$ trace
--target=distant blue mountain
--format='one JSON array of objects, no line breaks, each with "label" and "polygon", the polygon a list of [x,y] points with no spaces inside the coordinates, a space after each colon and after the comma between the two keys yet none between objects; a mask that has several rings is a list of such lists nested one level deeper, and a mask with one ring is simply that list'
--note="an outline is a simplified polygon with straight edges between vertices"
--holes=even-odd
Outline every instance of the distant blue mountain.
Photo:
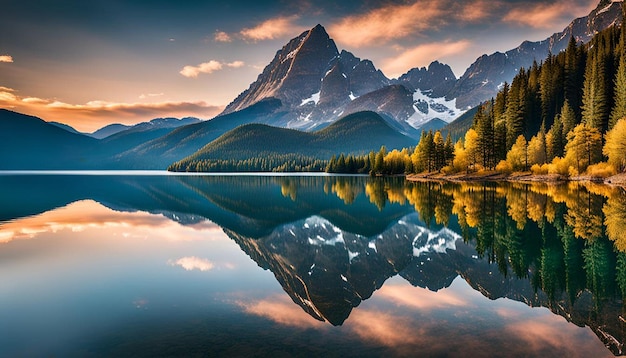
[{"label": "distant blue mountain", "polygon": [[78,131],[74,128],[69,125],[63,123],[57,122],[47,122],[53,125],[63,129],[71,133],[78,134],[85,134],[83,133]]},{"label": "distant blue mountain", "polygon": [[131,131],[136,132],[145,131],[149,131],[157,129],[170,129],[200,122],[200,119],[192,117],[186,117],[181,119],[169,117],[165,118],[157,118],[147,122],[142,122],[131,126],[117,123],[105,126],[88,135],[94,138],[101,139],[123,132]]},{"label": "distant blue mountain", "polygon": [[93,154],[99,147],[98,140],[81,134],[71,132],[58,126],[44,121],[38,118],[3,109],[0,109],[0,169],[76,169],[95,166],[98,161]]}]

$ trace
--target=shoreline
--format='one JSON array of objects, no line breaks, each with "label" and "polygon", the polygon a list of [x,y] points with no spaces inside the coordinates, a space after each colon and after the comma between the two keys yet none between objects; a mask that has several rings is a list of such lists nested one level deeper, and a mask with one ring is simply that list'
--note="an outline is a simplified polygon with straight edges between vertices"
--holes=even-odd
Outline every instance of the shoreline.
[{"label": "shoreline", "polygon": [[520,182],[524,183],[537,182],[552,184],[556,184],[570,182],[586,182],[611,186],[626,187],[626,173],[618,174],[605,178],[586,176],[567,177],[557,174],[546,174],[536,175],[529,172],[516,172],[509,174],[493,171],[487,171],[485,172],[459,173],[452,174],[436,173],[428,173],[412,174],[406,175],[406,180],[411,181],[437,181],[454,182],[458,183],[463,182],[477,182],[481,181],[500,182]]}]

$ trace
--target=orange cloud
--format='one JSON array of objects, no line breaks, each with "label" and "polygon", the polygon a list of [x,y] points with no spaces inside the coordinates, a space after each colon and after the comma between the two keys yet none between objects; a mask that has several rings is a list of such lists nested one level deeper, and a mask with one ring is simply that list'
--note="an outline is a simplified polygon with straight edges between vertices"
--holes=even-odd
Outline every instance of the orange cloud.
[{"label": "orange cloud", "polygon": [[299,19],[299,15],[294,15],[290,16],[286,16],[270,19],[263,22],[254,27],[241,30],[239,34],[246,40],[255,42],[265,40],[271,40],[288,36],[293,36],[294,33],[305,30],[302,27],[295,25],[295,21]]},{"label": "orange cloud", "polygon": [[408,4],[396,5],[392,4],[371,10],[366,13],[347,17],[330,26],[330,31],[335,39],[342,44],[355,47],[375,45],[412,36],[418,36],[425,30],[432,30],[446,24],[450,21],[475,22],[481,20],[490,15],[491,5],[487,2],[482,0],[475,2],[462,2],[439,0],[419,0]]},{"label": "orange cloud", "polygon": [[209,74],[216,71],[223,69],[223,64],[219,62],[214,60],[210,60],[210,61],[199,64],[195,66],[188,65],[183,68],[180,72],[180,74],[186,77],[191,78],[197,78],[199,74],[203,73],[205,74]]},{"label": "orange cloud", "polygon": [[[504,329],[507,333],[523,342],[527,355],[542,355],[545,351],[547,347],[552,347],[559,351],[562,356],[575,356],[588,357],[597,356],[598,351],[605,351],[601,341],[595,338],[588,328],[578,327],[576,325],[570,324],[562,317],[550,314],[543,317],[529,317],[506,326]],[[574,338],[575,341],[580,342],[586,341],[588,344],[579,344],[573,347],[569,342]]]},{"label": "orange cloud", "polygon": [[285,295],[277,295],[253,303],[237,302],[237,304],[243,308],[246,313],[266,318],[272,321],[282,325],[300,328],[303,329],[324,327],[324,322],[319,321],[310,316]]},{"label": "orange cloud", "polygon": [[455,13],[456,18],[468,22],[474,22],[482,20],[491,15],[492,11],[499,6],[498,2],[494,1],[479,0],[472,2],[462,2],[461,4],[455,3],[457,5],[462,7],[457,11]]},{"label": "orange cloud", "polygon": [[[218,226],[214,224],[190,228],[184,227],[162,215],[151,214],[144,212],[119,212],[111,210],[92,200],[85,200],[72,203],[64,207],[56,209],[37,215],[5,222],[0,225],[0,243],[8,243],[14,240],[23,239],[31,239],[42,233],[55,232],[62,230],[70,230],[74,232],[80,232],[90,228],[109,228],[127,229],[130,233],[135,229],[150,229],[159,228],[158,232],[162,233],[169,240],[194,240],[193,235],[181,235],[172,231],[183,229],[195,231],[221,231]],[[206,239],[206,234],[202,234],[202,240]]]},{"label": "orange cloud", "polygon": [[445,13],[444,9],[440,1],[425,0],[405,5],[390,5],[372,10],[364,14],[346,17],[336,24],[330,26],[330,32],[337,41],[348,46],[360,47],[414,35],[426,29],[438,26],[442,22],[437,20],[442,18]]},{"label": "orange cloud", "polygon": [[167,263],[173,266],[176,265],[181,267],[187,271],[197,270],[202,271],[209,271],[216,267],[214,263],[206,259],[199,258],[194,256],[190,256],[188,257],[184,257],[179,259],[175,261],[170,261]]},{"label": "orange cloud", "polygon": [[102,101],[91,101],[84,104],[70,104],[56,100],[33,97],[22,97],[16,94],[15,90],[0,86],[0,107],[39,117],[47,121],[55,121],[68,124],[80,131],[90,132],[110,123],[134,124],[158,117],[175,117],[196,116],[202,118],[212,118],[223,110],[223,106],[210,105],[203,101],[191,102],[178,102],[168,101],[153,103],[121,103]]},{"label": "orange cloud", "polygon": [[12,56],[6,55],[0,55],[0,62],[8,63],[12,63],[14,62]]},{"label": "orange cloud", "polygon": [[523,6],[511,9],[503,18],[504,22],[514,23],[519,25],[528,26],[535,28],[549,29],[554,28],[556,24],[563,23],[562,26],[570,21],[572,17],[582,13],[587,13],[597,6],[597,1],[592,1],[585,4],[580,4],[569,0],[567,1],[559,1],[550,3],[526,4],[522,4]]},{"label": "orange cloud", "polygon": [[[411,68],[417,67],[426,66],[435,59],[441,60],[448,56],[459,54],[467,50],[472,43],[468,40],[452,41],[423,44],[407,50],[400,54],[382,61],[381,70],[391,78],[396,78]],[[437,56],[436,59],[432,56]]]},{"label": "orange cloud", "polygon": [[404,284],[401,285],[387,284],[380,289],[376,294],[378,298],[385,299],[399,305],[427,311],[434,309],[444,309],[452,307],[461,307],[469,305],[468,300],[455,294],[453,290],[441,290],[437,292],[433,292],[426,289],[417,288]]},{"label": "orange cloud", "polygon": [[184,76],[190,78],[197,78],[199,74],[210,74],[216,71],[222,70],[224,66],[235,68],[239,68],[244,66],[246,64],[242,61],[236,61],[229,63],[224,63],[214,60],[210,60],[210,61],[193,66],[189,65],[185,66],[179,73]]},{"label": "orange cloud", "polygon": [[214,35],[214,41],[219,42],[232,42],[232,37],[227,33],[226,32],[217,30]]}]

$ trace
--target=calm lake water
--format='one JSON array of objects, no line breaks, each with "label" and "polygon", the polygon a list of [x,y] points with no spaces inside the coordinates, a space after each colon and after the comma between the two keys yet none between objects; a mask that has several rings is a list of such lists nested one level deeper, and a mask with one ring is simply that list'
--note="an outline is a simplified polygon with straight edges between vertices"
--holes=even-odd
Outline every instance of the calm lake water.
[{"label": "calm lake water", "polygon": [[355,177],[157,176],[149,175],[0,175],[0,357],[242,356],[457,356],[546,356],[597,357],[621,355],[626,334],[623,297],[626,290],[626,197],[625,190],[596,185],[406,183],[403,179]]}]

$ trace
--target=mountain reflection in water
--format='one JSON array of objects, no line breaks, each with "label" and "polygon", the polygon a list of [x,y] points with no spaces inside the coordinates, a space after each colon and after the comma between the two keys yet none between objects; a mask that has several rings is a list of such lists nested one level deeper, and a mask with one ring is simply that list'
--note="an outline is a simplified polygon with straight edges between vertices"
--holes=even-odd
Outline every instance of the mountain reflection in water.
[{"label": "mountain reflection in water", "polygon": [[[349,324],[351,315],[365,316],[368,311],[355,312],[354,308],[375,295],[401,297],[403,292],[394,282],[401,280],[434,292],[450,287],[460,278],[488,299],[507,298],[534,307],[544,307],[579,327],[588,326],[613,354],[621,354],[625,337],[622,298],[626,293],[626,197],[623,189],[600,185],[571,183],[562,185],[494,183],[408,183],[399,178],[333,177],[180,177],[16,176],[0,176],[2,205],[0,209],[0,242],[10,243],[39,214],[86,200],[94,200],[115,211],[159,214],[186,226],[206,227],[207,219],[218,225],[261,268],[271,271],[291,300],[314,319],[336,325]],[[192,256],[172,265],[211,268],[213,264]],[[249,313],[269,312],[270,308],[237,301]]]}]

